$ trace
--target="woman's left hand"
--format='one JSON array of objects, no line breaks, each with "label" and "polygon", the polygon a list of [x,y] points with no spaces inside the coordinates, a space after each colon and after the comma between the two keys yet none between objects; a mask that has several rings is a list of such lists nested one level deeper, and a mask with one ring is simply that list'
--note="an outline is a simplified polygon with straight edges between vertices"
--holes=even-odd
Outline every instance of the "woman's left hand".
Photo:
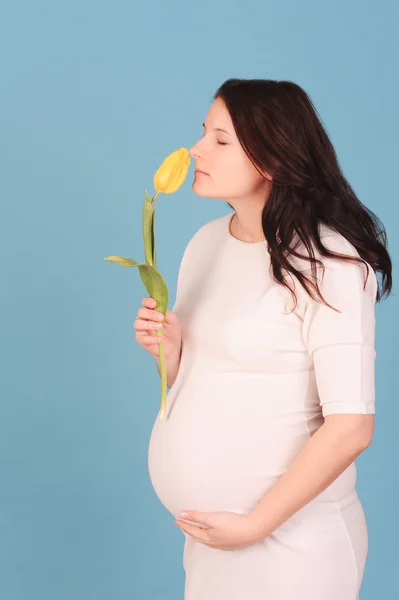
[{"label": "woman's left hand", "polygon": [[258,542],[265,538],[261,534],[260,529],[249,514],[244,515],[232,512],[211,512],[185,511],[178,516],[185,519],[203,524],[208,527],[206,529],[198,526],[192,525],[178,519],[175,522],[182,530],[198,542],[215,549],[232,550],[245,547]]}]

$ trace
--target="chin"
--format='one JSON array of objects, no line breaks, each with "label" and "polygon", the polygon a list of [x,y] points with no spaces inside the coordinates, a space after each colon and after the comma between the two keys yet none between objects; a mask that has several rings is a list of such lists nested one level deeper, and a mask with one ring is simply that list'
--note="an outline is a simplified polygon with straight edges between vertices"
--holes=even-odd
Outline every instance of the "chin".
[{"label": "chin", "polygon": [[207,186],[203,185],[199,185],[195,182],[192,186],[192,188],[193,192],[199,196],[204,197],[214,197],[215,194],[209,189],[207,189]]}]

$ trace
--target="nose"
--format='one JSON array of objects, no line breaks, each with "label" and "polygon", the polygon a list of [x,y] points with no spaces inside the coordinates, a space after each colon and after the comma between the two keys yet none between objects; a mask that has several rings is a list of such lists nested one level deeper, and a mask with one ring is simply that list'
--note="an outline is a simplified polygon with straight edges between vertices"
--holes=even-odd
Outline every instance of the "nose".
[{"label": "nose", "polygon": [[197,143],[190,148],[189,153],[190,154],[192,158],[197,159],[200,157],[200,154],[197,148]]}]

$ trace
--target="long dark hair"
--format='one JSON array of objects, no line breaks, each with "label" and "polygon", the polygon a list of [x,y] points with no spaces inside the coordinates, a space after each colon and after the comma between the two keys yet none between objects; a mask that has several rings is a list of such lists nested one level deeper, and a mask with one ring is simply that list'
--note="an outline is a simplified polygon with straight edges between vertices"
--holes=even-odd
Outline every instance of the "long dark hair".
[{"label": "long dark hair", "polygon": [[[289,289],[297,305],[297,300],[294,290],[287,284],[283,271],[293,274],[314,299],[311,288],[327,306],[315,279],[315,284],[289,262],[289,255],[310,261],[312,276],[316,276],[316,264],[324,268],[323,263],[315,258],[312,243],[322,256],[363,263],[367,261],[374,271],[382,273],[382,288],[378,285],[376,301],[392,292],[392,263],[387,248],[387,236],[384,226],[376,215],[360,202],[341,170],[335,151],[319,116],[309,96],[300,86],[290,81],[282,81],[258,79],[229,79],[223,83],[213,97],[222,99],[230,115],[239,141],[250,160],[261,174],[267,173],[272,176],[270,191],[262,213],[262,226],[270,254],[274,279]],[[319,224],[324,224],[341,234],[354,246],[361,258],[339,254],[330,251],[322,244],[319,233]],[[306,248],[308,255],[299,254],[292,245],[294,238]]]}]

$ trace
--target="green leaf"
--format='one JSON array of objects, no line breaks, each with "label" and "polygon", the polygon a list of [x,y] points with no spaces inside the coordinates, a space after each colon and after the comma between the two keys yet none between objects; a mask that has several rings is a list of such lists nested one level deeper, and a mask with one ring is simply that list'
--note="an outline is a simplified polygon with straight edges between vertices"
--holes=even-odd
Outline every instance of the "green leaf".
[{"label": "green leaf", "polygon": [[143,207],[142,218],[142,229],[144,244],[144,251],[146,263],[153,266],[153,208],[147,190],[145,190],[145,199]]},{"label": "green leaf", "polygon": [[154,208],[152,215],[152,251],[153,261],[152,263],[155,268],[157,268],[156,257],[156,253],[155,234],[155,215],[156,209]]},{"label": "green leaf", "polygon": [[138,267],[141,278],[150,296],[156,300],[157,300],[157,310],[162,312],[165,316],[168,304],[168,291],[167,286],[161,274],[152,265],[145,263],[138,263],[130,258],[126,258],[115,255],[105,257],[105,260],[113,262],[125,267]]},{"label": "green leaf", "polygon": [[111,256],[105,257],[104,260],[105,260],[116,263],[122,265],[120,266],[129,267],[138,266],[139,263],[130,258],[125,258],[117,255],[113,255]]},{"label": "green leaf", "polygon": [[166,283],[160,273],[153,266],[145,264],[138,265],[141,278],[150,296],[157,300],[157,310],[162,312],[165,316],[168,304],[168,291]]}]

